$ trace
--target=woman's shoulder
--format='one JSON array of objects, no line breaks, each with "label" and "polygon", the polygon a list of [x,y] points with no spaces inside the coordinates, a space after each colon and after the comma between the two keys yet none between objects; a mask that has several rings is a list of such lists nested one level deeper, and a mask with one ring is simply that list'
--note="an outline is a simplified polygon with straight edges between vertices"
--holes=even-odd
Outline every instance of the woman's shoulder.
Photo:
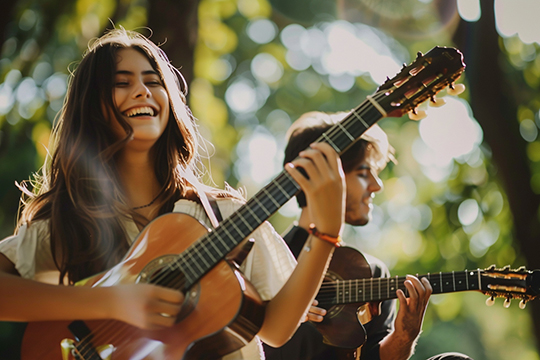
[{"label": "woman's shoulder", "polygon": [[28,237],[47,238],[49,237],[49,220],[48,219],[44,220],[39,220],[26,222],[22,224],[18,227],[13,235],[8,237],[3,240],[12,239],[20,239]]}]

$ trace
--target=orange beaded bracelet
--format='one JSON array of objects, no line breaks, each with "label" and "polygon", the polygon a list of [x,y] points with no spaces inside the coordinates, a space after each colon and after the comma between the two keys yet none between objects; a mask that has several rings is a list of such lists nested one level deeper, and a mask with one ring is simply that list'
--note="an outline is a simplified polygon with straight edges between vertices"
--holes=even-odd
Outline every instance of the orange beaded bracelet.
[{"label": "orange beaded bracelet", "polygon": [[315,224],[311,224],[309,228],[308,233],[320,239],[328,242],[332,244],[337,247],[344,246],[345,244],[340,235],[336,237],[323,233],[320,232],[316,229]]}]

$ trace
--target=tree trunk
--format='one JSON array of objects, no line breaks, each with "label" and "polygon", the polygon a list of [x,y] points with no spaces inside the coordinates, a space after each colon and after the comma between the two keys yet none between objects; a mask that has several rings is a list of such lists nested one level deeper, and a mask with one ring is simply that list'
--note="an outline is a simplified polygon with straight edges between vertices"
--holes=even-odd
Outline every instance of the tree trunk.
[{"label": "tree trunk", "polygon": [[198,26],[198,6],[199,0],[154,0],[149,3],[148,24],[149,28],[153,31],[152,40],[158,44],[162,44],[161,47],[165,52],[174,66],[180,69],[189,85],[193,77],[194,50],[197,42]]},{"label": "tree trunk", "polygon": [[[503,70],[502,66],[506,61],[499,47],[499,36],[496,30],[493,0],[481,0],[482,18],[474,24],[462,21],[455,36],[455,43],[464,52],[470,97],[470,103],[475,117],[483,129],[485,142],[491,147],[493,161],[498,170],[498,175],[503,184],[514,221],[514,236],[522,255],[527,261],[528,269],[540,269],[540,222],[537,215],[540,203],[540,196],[534,193],[530,186],[531,172],[526,151],[526,142],[519,133],[519,122],[517,118],[518,103],[527,103],[531,96],[528,92],[533,91],[522,80],[521,75],[511,79]],[[540,303],[532,301],[531,305],[537,348],[540,344]]]}]

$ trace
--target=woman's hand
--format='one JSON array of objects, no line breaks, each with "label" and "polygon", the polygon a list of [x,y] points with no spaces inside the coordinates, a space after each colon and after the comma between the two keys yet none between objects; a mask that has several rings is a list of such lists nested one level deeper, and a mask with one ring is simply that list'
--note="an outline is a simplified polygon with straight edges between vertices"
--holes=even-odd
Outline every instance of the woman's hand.
[{"label": "woman's hand", "polygon": [[[344,174],[339,156],[336,152],[329,144],[323,143],[312,143],[308,149],[299,153],[299,157],[291,163],[287,164],[286,170],[300,186],[306,195],[307,205],[310,215],[312,221],[320,232],[333,236],[340,235],[344,220],[346,189]],[[303,169],[307,175],[307,178],[298,168]]]},{"label": "woman's hand", "polygon": [[110,287],[112,291],[113,295],[110,302],[110,308],[112,312],[110,318],[122,321],[142,329],[149,330],[160,329],[166,327],[170,327],[174,325],[184,299],[184,295],[180,291],[158,286],[147,284],[131,284],[129,285],[121,285]]}]

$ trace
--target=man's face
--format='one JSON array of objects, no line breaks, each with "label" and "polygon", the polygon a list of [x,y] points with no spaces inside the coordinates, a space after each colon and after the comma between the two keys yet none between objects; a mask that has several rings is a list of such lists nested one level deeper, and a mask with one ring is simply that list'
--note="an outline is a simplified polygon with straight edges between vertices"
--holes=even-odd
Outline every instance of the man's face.
[{"label": "man's face", "polygon": [[382,182],[378,176],[378,171],[368,153],[365,159],[359,163],[350,171],[345,174],[347,191],[346,198],[346,206],[345,223],[356,226],[361,225],[366,225],[371,218],[371,214],[373,207],[372,201],[376,192],[380,191],[383,187]]}]

